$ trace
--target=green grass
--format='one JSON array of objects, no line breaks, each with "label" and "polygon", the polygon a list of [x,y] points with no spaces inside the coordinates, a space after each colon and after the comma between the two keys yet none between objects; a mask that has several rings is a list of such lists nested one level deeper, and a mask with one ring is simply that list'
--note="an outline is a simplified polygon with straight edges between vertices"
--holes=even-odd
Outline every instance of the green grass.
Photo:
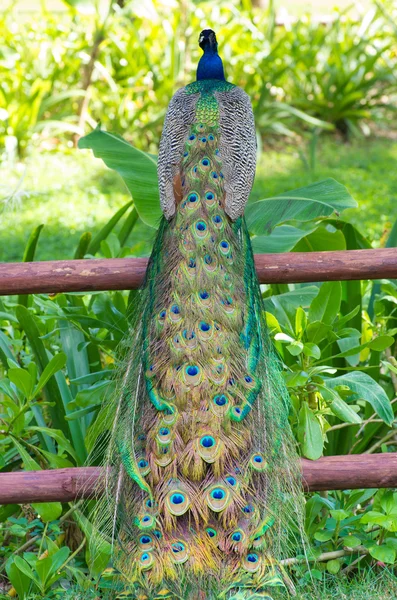
[{"label": "green grass", "polygon": [[[104,167],[101,161],[93,158],[90,152],[72,151],[60,153],[38,152],[12,169],[3,163],[0,170],[0,261],[19,261],[22,257],[24,247],[31,231],[41,223],[45,224],[36,255],[37,260],[64,259],[72,258],[80,236],[85,231],[97,232],[109,219],[119,207],[128,201],[128,194],[120,178]],[[359,208],[343,213],[376,245],[380,245],[383,233],[389,230],[397,215],[397,171],[395,167],[397,159],[397,142],[386,139],[365,139],[343,144],[331,137],[325,137],[319,140],[317,166],[314,173],[308,171],[299,155],[298,147],[288,142],[278,141],[276,146],[264,149],[259,165],[253,193],[255,198],[268,197],[328,177],[333,177],[346,185],[359,204]],[[149,252],[154,231],[140,224],[134,231],[129,243],[140,251]]]},{"label": "green grass", "polygon": [[359,571],[352,576],[341,573],[337,576],[329,576],[324,583],[320,584],[320,589],[316,589],[317,595],[308,588],[303,592],[299,589],[295,600],[317,600],[319,591],[321,600],[395,600],[397,597],[397,580],[394,574],[390,571],[386,569],[382,572],[377,571],[370,569]]}]

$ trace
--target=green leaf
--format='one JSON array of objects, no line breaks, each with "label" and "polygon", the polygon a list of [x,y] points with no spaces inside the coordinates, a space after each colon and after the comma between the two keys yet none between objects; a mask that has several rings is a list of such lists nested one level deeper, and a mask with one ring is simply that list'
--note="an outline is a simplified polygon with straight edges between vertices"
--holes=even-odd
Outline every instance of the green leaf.
[{"label": "green leaf", "polygon": [[350,516],[348,512],[342,509],[338,509],[334,510],[331,510],[330,513],[332,517],[333,518],[337,521],[339,522],[343,520],[348,518]]},{"label": "green leaf", "polygon": [[86,232],[81,235],[78,246],[77,247],[74,255],[74,259],[83,259],[86,254],[87,254],[89,246],[91,242],[92,236],[91,232]]},{"label": "green leaf", "polygon": [[45,367],[40,377],[36,387],[33,393],[33,397],[37,395],[40,391],[47,383],[52,376],[66,365],[66,354],[60,352],[53,357],[48,363]]},{"label": "green leaf", "polygon": [[307,325],[307,319],[306,314],[302,307],[298,307],[295,317],[295,332],[298,338],[301,339],[303,333]]},{"label": "green leaf", "polygon": [[315,533],[313,537],[318,541],[323,542],[325,542],[331,540],[334,534],[334,531],[324,530],[323,531],[319,531]]},{"label": "green leaf", "polygon": [[362,422],[361,417],[343,400],[339,397],[334,397],[334,399],[330,405],[330,407],[334,415],[344,422],[358,424]]},{"label": "green leaf", "polygon": [[32,471],[41,470],[40,466],[29,454],[18,440],[13,437],[12,441],[20,456],[22,460],[24,466],[24,470],[28,471]]},{"label": "green leaf", "polygon": [[111,219],[107,222],[95,236],[90,243],[87,250],[87,253],[92,254],[96,254],[100,248],[103,241],[110,235],[114,228],[125,213],[133,203],[133,201],[129,201],[115,213]]},{"label": "green leaf", "polygon": [[312,357],[318,360],[321,356],[321,352],[319,347],[315,344],[311,342],[306,342],[308,343],[304,344],[303,351],[304,355],[308,357]]},{"label": "green leaf", "polygon": [[269,234],[277,225],[291,220],[310,221],[322,217],[330,216],[334,211],[339,212],[347,208],[353,208],[358,206],[345,187],[333,179],[329,178],[302,188],[283,193],[275,197],[257,201],[248,205],[245,212],[249,231],[257,235]]},{"label": "green leaf", "polygon": [[320,225],[315,231],[311,232],[300,240],[293,249],[294,252],[332,251],[341,250],[346,250],[346,245],[345,238],[342,232],[331,225]]},{"label": "green leaf", "polygon": [[301,445],[303,456],[312,460],[316,460],[322,455],[323,449],[323,439],[321,426],[316,416],[305,401],[303,402],[299,413],[298,434],[298,438]]},{"label": "green leaf", "polygon": [[[22,261],[25,262],[33,262],[40,234],[45,224],[42,224],[37,227],[33,231],[30,236],[25,249]],[[28,305],[28,301],[29,295],[18,295],[18,304],[23,305],[27,307]]]},{"label": "green leaf", "polygon": [[18,569],[23,574],[32,581],[36,583],[36,584],[40,586],[40,582],[39,582],[37,577],[30,566],[27,562],[27,561],[22,558],[18,556],[15,556],[13,560],[14,560],[14,564]]},{"label": "green leaf", "polygon": [[48,522],[56,520],[61,516],[62,512],[62,504],[59,502],[49,502],[45,503],[32,503],[32,506],[37,513],[40,518],[43,522]]},{"label": "green leaf", "polygon": [[331,326],[340,309],[342,290],[340,282],[325,282],[320,288],[318,295],[313,300],[310,306],[309,313],[309,320],[311,323],[318,321]]},{"label": "green leaf", "polygon": [[336,574],[339,572],[341,565],[341,564],[340,560],[336,559],[332,559],[332,560],[327,561],[327,568],[328,572],[335,575]]},{"label": "green leaf", "polygon": [[29,592],[31,577],[23,571],[21,571],[15,563],[15,557],[10,557],[5,566],[7,575],[11,583],[15,589],[18,595],[19,600],[25,600]]},{"label": "green leaf", "polygon": [[53,438],[58,444],[60,451],[65,450],[77,461],[76,453],[71,443],[65,436],[61,430],[59,430],[47,427],[43,427],[29,426],[31,427],[26,427],[26,431],[34,431],[43,433]]},{"label": "green leaf", "polygon": [[0,359],[6,369],[8,369],[8,359],[15,360],[12,353],[10,348],[11,346],[10,342],[11,342],[10,338],[8,338],[1,330],[0,332]]},{"label": "green leaf", "polygon": [[379,546],[375,544],[369,547],[369,552],[371,556],[377,560],[387,564],[394,564],[396,557],[396,550],[388,545],[383,544]]},{"label": "green leaf", "polygon": [[352,536],[349,535],[342,539],[344,539],[344,546],[345,546],[349,548],[354,548],[360,545],[361,545],[361,539],[357,537],[352,535]]},{"label": "green leaf", "polygon": [[305,236],[313,231],[313,229],[307,231],[288,225],[282,225],[275,228],[269,235],[255,236],[252,239],[252,246],[255,253],[281,253],[290,251]]},{"label": "green leaf", "polygon": [[294,340],[293,342],[286,347],[289,353],[293,356],[297,356],[302,353],[304,347],[303,343],[297,340]]},{"label": "green leaf", "polygon": [[309,323],[306,330],[306,334],[308,339],[311,343],[319,343],[326,338],[328,334],[332,329],[331,325],[327,325],[319,321],[314,321]]},{"label": "green leaf", "polygon": [[391,490],[387,490],[383,495],[380,500],[380,504],[382,509],[384,510],[387,515],[392,514],[397,515],[397,494],[393,493]]},{"label": "green leaf", "polygon": [[352,371],[341,376],[325,380],[325,385],[330,389],[334,389],[338,386],[347,386],[362,399],[370,403],[376,413],[389,425],[393,423],[394,416],[391,404],[389,399],[382,387],[373,379],[365,373],[360,371]]},{"label": "green leaf", "polygon": [[65,546],[58,550],[53,554],[47,557],[36,562],[36,570],[43,584],[45,584],[51,577],[55,573],[59,570],[67,559],[70,554],[70,549]]},{"label": "green leaf", "polygon": [[34,383],[31,376],[29,372],[24,369],[20,368],[10,368],[8,371],[8,376],[11,382],[15,384],[17,388],[21,390],[26,398],[30,399],[32,394],[33,384]]},{"label": "green leaf", "polygon": [[78,144],[79,148],[89,148],[93,151],[95,156],[101,158],[109,168],[116,170],[122,177],[134,200],[134,204],[142,221],[153,228],[157,228],[162,214],[160,209],[157,178],[157,169],[156,162],[152,156],[133,147],[121,137],[97,128],[88,135],[80,139]]},{"label": "green leaf", "polygon": [[137,221],[139,216],[135,206],[130,212],[125,221],[118,235],[118,239],[121,247],[122,247],[126,244],[130,234],[134,227]]},{"label": "green leaf", "polygon": [[[30,344],[40,373],[43,373],[49,362],[46,349],[40,337],[40,332],[33,316],[25,307],[19,305],[16,309],[16,315],[21,326],[26,334]],[[65,414],[65,410],[62,401],[59,389],[55,378],[50,378],[45,387],[45,393],[47,401],[55,404],[55,406],[49,406],[49,410],[54,427],[62,430],[67,436],[68,432],[68,427],[64,418]]]}]

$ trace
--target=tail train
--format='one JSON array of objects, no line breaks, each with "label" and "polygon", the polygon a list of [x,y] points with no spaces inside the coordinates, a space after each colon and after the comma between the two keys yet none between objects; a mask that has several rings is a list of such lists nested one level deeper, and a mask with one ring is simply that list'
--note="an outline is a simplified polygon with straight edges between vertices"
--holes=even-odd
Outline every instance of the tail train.
[{"label": "tail train", "polygon": [[254,178],[256,150],[255,126],[249,97],[242,90],[224,80],[214,32],[205,29],[199,37],[204,53],[198,68],[197,80],[178,91],[170,101],[161,141],[158,166],[160,197],[164,214],[157,235],[129,341],[130,346],[118,391],[105,410],[111,425],[106,441],[106,494],[97,506],[98,537],[112,541],[114,567],[132,599],[176,598],[180,600],[284,597],[295,590],[280,561],[296,551],[301,541],[303,504],[298,457],[288,422],[289,401],[280,373],[280,367],[268,336],[261,294],[256,275],[250,241],[243,213]]}]

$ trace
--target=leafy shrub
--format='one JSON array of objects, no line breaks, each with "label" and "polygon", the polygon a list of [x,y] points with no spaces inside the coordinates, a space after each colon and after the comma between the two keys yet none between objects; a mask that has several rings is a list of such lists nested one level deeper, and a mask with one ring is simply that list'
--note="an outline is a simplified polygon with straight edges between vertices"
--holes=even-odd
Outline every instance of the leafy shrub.
[{"label": "leafy shrub", "polygon": [[191,4],[180,3],[180,10],[170,11],[167,1],[157,0],[149,5],[132,2],[104,4],[106,11],[96,11],[92,2],[69,2],[69,10],[55,18],[48,13],[32,23],[13,19],[11,11],[0,16],[0,31],[5,42],[0,50],[0,74],[2,81],[0,96],[0,140],[10,154],[16,143],[22,154],[31,139],[37,142],[45,138],[50,146],[71,138],[71,134],[82,134],[86,124],[93,127],[100,121],[110,129],[127,133],[130,140],[140,148],[155,151],[169,98],[175,90],[193,79],[200,52],[197,43],[197,33],[205,24],[212,23],[217,31],[228,77],[248,92],[252,99],[258,130],[262,135],[266,133],[291,135],[297,129],[318,127],[331,130],[335,125],[344,132],[385,116],[392,107],[396,92],[396,42],[394,30],[384,11],[369,12],[361,24],[335,14],[335,22],[321,27],[307,19],[293,23],[290,28],[274,27],[274,13],[252,9],[247,2],[244,9],[237,1],[231,5],[202,2]]}]

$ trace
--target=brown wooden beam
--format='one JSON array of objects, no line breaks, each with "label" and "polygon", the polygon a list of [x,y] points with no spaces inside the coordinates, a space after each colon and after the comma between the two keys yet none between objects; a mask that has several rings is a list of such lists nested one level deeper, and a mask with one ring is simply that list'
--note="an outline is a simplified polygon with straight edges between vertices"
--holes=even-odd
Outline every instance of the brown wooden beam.
[{"label": "brown wooden beam", "polygon": [[[147,258],[131,258],[119,259],[93,259],[23,263],[0,263],[0,295],[39,293],[48,293],[136,289],[142,284],[147,265]],[[346,280],[397,278],[397,248],[383,248],[344,251],[301,253],[266,254],[255,255],[255,262],[260,283],[289,283]]]},{"label": "brown wooden beam", "polygon": [[[397,453],[347,455],[324,457],[314,461],[302,459],[302,477],[304,489],[310,491],[393,487],[397,487]],[[91,497],[95,488],[99,494],[102,488],[100,478],[103,471],[98,467],[83,467],[52,470],[34,471],[22,471],[6,473],[0,473],[0,504],[59,501],[64,502],[71,501],[77,498],[84,498]]]}]

